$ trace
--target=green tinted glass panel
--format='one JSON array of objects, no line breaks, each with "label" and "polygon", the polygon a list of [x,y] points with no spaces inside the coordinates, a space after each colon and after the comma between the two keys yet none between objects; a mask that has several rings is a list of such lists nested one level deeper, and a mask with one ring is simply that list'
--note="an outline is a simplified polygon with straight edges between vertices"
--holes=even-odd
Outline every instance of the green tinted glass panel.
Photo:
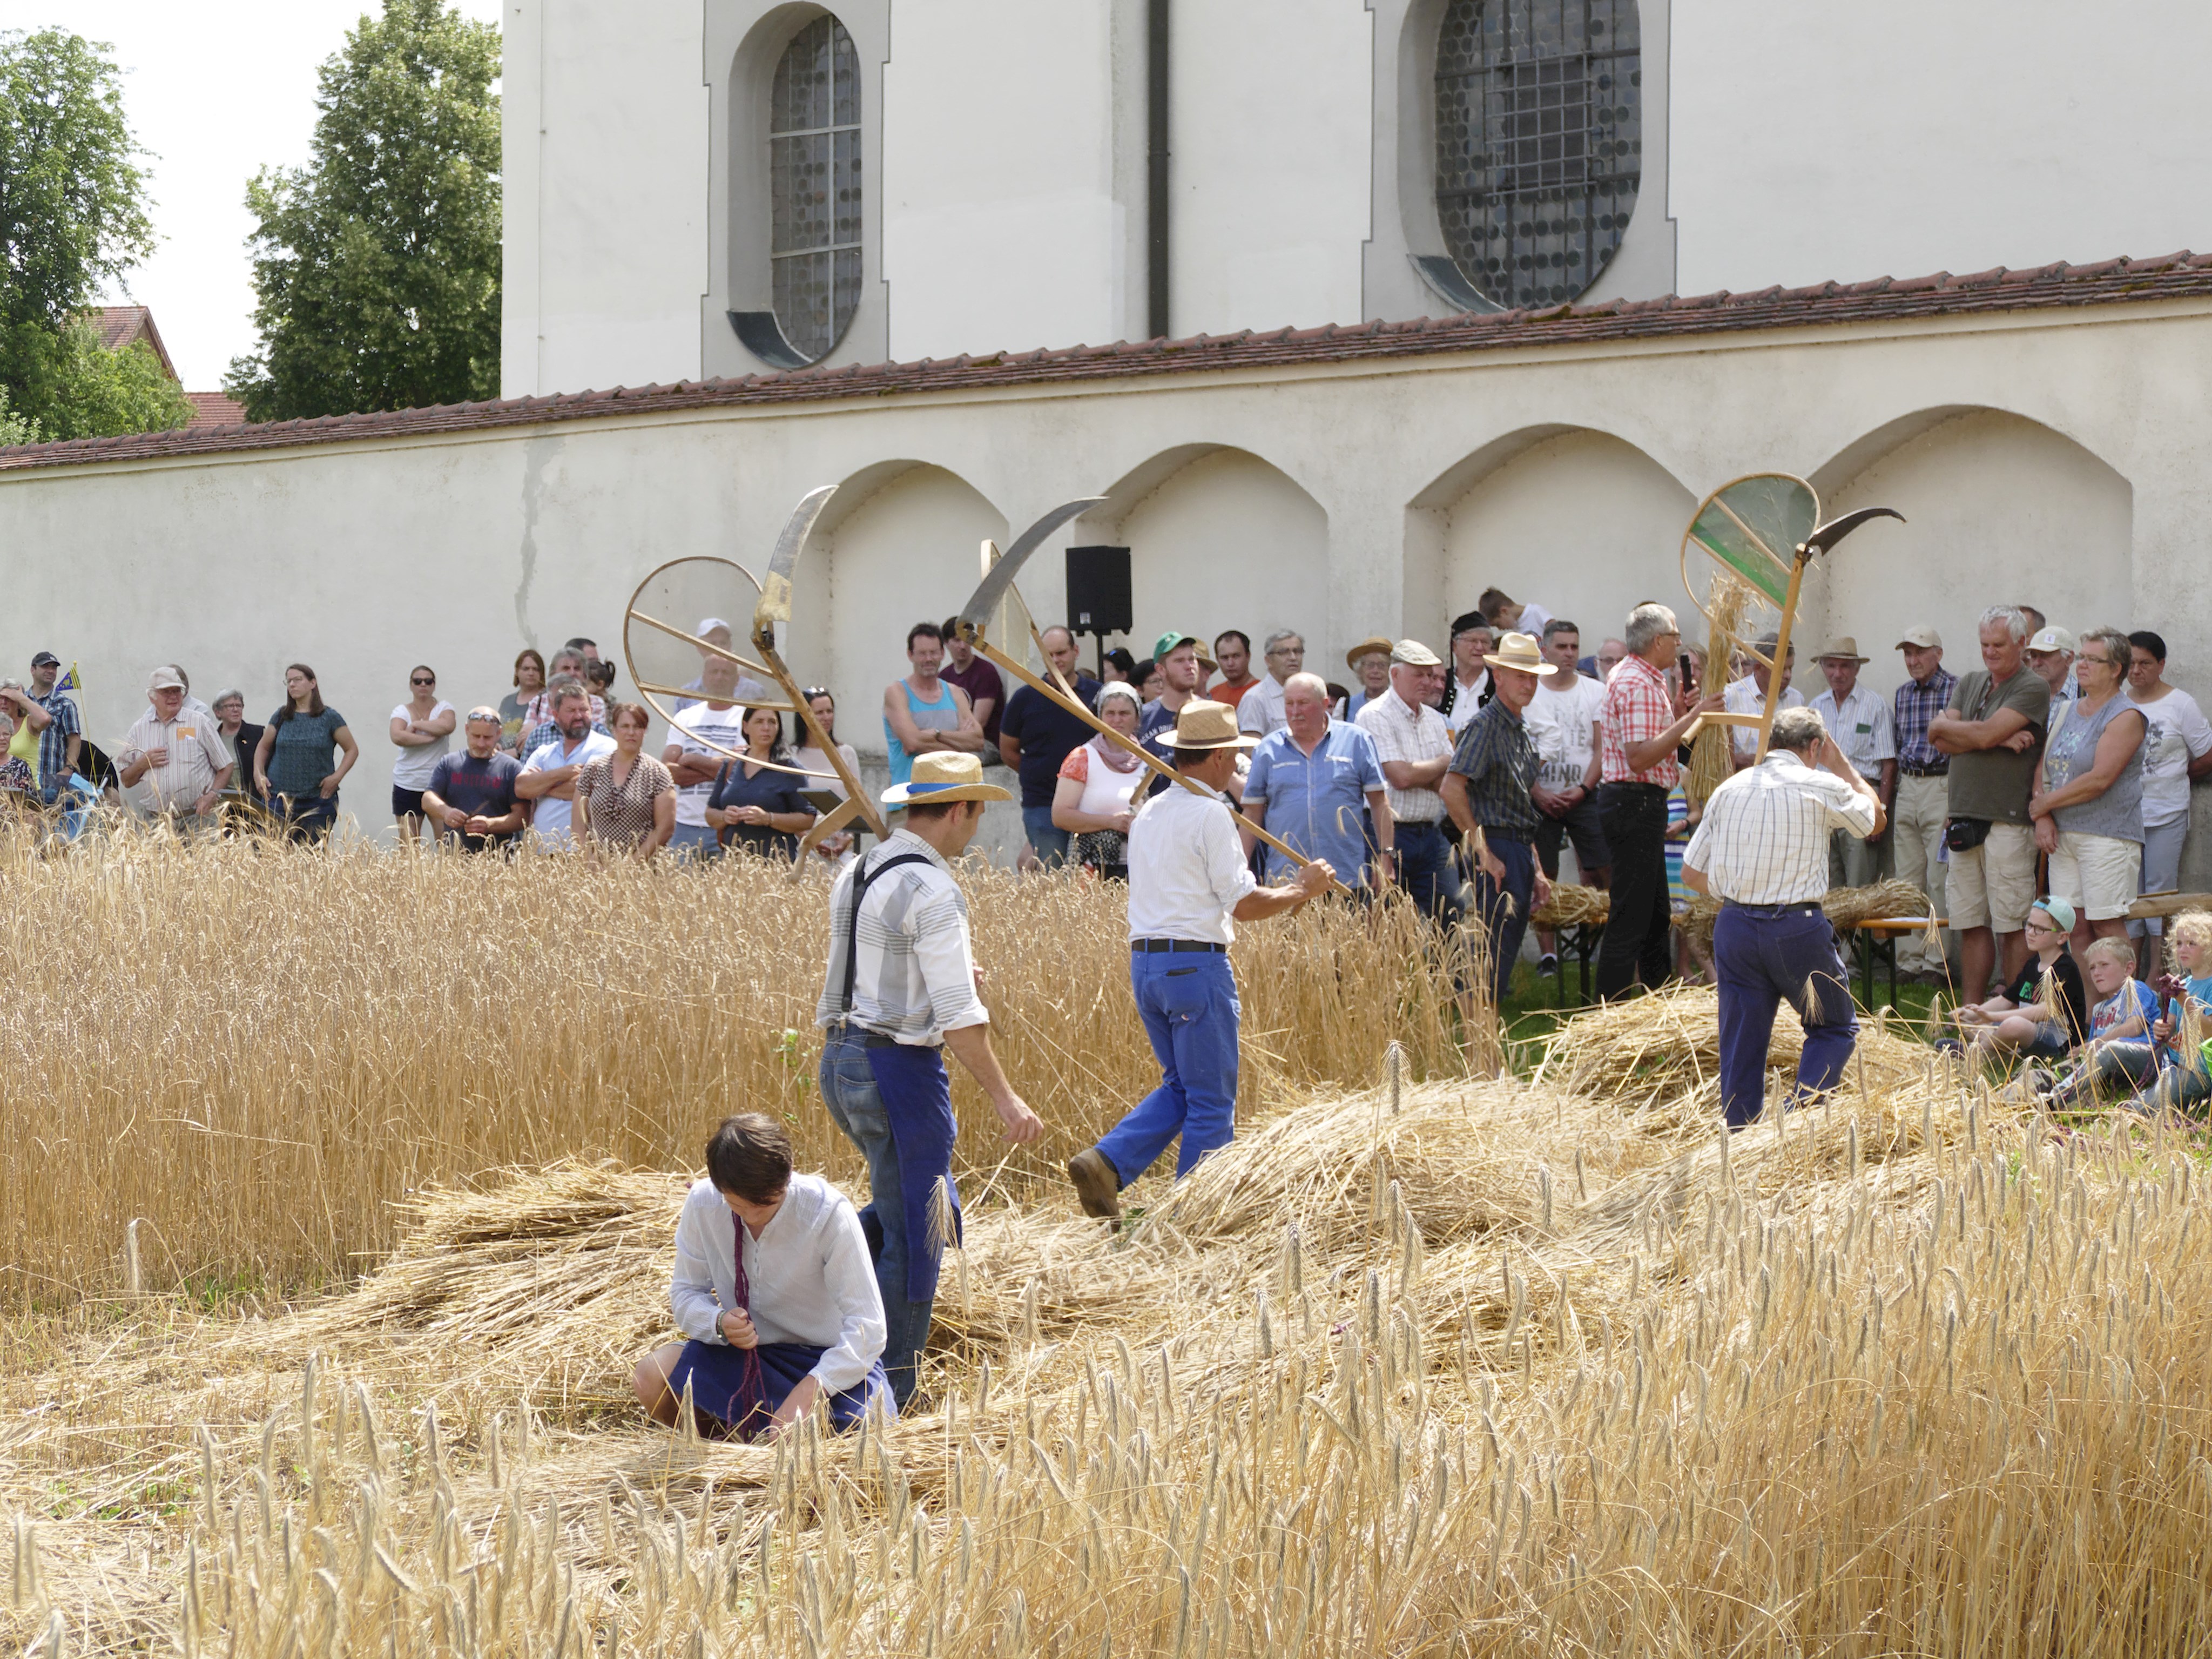
[{"label": "green tinted glass panel", "polygon": [[1809,536],[1817,525],[1818,499],[1809,484],[1794,476],[1758,475],[1738,481],[1714,496],[1701,511],[1691,531],[1692,539],[1778,606],[1784,600],[1794,550]]}]

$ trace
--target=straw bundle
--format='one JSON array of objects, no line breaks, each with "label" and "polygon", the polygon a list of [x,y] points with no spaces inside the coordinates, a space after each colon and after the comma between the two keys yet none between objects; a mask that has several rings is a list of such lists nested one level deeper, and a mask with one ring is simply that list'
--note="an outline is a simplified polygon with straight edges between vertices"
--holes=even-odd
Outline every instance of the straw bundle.
[{"label": "straw bundle", "polygon": [[[1727,668],[1740,646],[1743,621],[1757,595],[1748,585],[1724,568],[1715,566],[1704,608],[1711,626],[1706,647],[1705,692],[1726,683]],[[1731,728],[1723,725],[1706,725],[1692,743],[1691,761],[1682,778],[1686,795],[1693,801],[1705,801],[1734,771]]]},{"label": "straw bundle", "polygon": [[1609,915],[1609,894],[1604,890],[1576,884],[1558,883],[1553,884],[1549,900],[1531,912],[1531,925],[1545,929],[1603,924]]},{"label": "straw bundle", "polygon": [[[1820,900],[1828,919],[1840,929],[1848,931],[1864,921],[1927,915],[1929,907],[1926,896],[1911,882],[1892,877],[1864,888],[1841,886],[1830,889]],[[1693,893],[1680,924],[1709,956],[1715,927],[1723,902],[1707,895]]]}]

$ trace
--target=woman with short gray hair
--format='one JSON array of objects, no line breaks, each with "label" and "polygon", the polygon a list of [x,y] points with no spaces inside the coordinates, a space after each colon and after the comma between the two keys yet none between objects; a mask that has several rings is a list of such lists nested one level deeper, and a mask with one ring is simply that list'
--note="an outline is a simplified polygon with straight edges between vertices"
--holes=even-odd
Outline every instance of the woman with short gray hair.
[{"label": "woman with short gray hair", "polygon": [[2050,890],[2075,908],[2075,940],[2085,946],[2088,936],[2124,937],[2128,911],[2137,896],[2142,863],[2143,747],[2148,728],[2144,714],[2124,693],[2132,647],[2125,632],[2099,627],[2080,637],[2075,665],[2081,695],[2049,740],[2029,808],[2038,846],[2050,857]]}]

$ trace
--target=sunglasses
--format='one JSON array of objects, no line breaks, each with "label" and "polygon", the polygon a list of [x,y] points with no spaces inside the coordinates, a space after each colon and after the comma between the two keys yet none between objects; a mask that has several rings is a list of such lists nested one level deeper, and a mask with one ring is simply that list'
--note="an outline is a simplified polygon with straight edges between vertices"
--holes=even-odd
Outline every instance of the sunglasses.
[{"label": "sunglasses", "polygon": [[410,684],[414,686],[428,687],[435,685],[434,678],[411,677]]}]

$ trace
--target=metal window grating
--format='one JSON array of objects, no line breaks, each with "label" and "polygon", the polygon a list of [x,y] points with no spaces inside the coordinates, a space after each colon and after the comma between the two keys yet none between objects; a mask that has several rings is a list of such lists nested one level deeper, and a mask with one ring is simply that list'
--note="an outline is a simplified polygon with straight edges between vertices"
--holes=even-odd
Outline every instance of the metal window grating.
[{"label": "metal window grating", "polygon": [[1633,210],[1640,180],[1640,30],[1636,0],[1451,0],[1441,25],[1436,74],[1437,201],[1445,246],[1462,274],[1485,295],[1506,307],[1534,307],[1574,300],[1589,287],[1616,252]]},{"label": "metal window grating", "polygon": [[842,337],[857,308],[861,286],[862,198],[860,68],[852,38],[835,16],[824,15],[806,26],[792,40],[778,63],[771,94],[770,129],[772,305],[787,343],[809,362],[825,356]]}]

